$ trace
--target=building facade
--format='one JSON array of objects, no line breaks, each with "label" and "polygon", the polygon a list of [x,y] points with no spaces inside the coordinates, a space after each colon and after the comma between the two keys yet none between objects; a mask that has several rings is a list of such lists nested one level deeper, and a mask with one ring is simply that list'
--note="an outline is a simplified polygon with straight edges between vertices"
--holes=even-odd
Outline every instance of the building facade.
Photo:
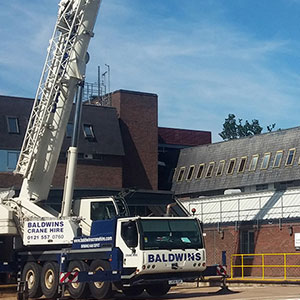
[{"label": "building facade", "polygon": [[[159,137],[157,95],[149,93],[121,90],[117,90],[110,95],[110,106],[97,105],[97,101],[84,103],[82,113],[82,123],[79,136],[78,157],[78,165],[75,184],[76,188],[114,188],[118,189],[129,188],[152,190],[156,190],[161,187],[170,190],[170,174],[176,165],[178,153],[175,160],[167,155],[162,159],[168,171],[159,176],[158,158],[162,139]],[[14,187],[19,188],[22,180],[19,176],[13,174],[21,147],[33,103],[33,99],[22,98],[18,97],[0,96],[0,188]],[[71,141],[73,128],[74,112],[74,106],[67,128],[55,175],[52,184],[53,188],[63,188],[66,167],[67,151]],[[192,131],[198,144],[210,142],[211,132]],[[190,131],[174,129],[175,133],[181,137],[177,142],[182,141],[183,145],[176,144],[176,150],[187,146],[183,139],[184,135],[191,135]],[[164,147],[174,147],[174,139],[164,137]],[[169,186],[163,183],[169,179]],[[167,132],[173,132],[170,127]],[[168,165],[170,160],[172,164]]]},{"label": "building facade", "polygon": [[[300,258],[299,246],[300,224],[300,127],[288,129],[224,142],[189,148],[181,150],[176,170],[174,174],[172,188],[176,195],[182,202],[188,211],[193,212],[201,219],[204,224],[208,264],[222,263],[222,254],[226,253],[228,269],[234,277],[244,276],[263,277],[299,277],[300,273],[294,268],[284,271],[284,262],[288,265],[296,265]],[[277,266],[267,268],[262,274],[263,264]],[[241,264],[248,265],[242,271]]]}]

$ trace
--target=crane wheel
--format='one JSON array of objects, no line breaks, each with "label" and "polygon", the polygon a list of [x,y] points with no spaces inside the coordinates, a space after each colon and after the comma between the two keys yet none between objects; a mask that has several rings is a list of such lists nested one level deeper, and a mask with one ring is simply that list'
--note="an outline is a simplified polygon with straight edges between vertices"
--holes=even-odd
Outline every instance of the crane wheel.
[{"label": "crane wheel", "polygon": [[[89,285],[90,291],[93,297],[97,299],[102,299],[109,298],[112,294],[112,290],[111,283],[108,281],[105,281],[101,282],[90,282]],[[106,271],[110,270],[110,265],[107,261],[101,260],[93,260],[88,271],[92,272],[102,271]]]},{"label": "crane wheel", "polygon": [[29,262],[27,263],[26,263],[22,271],[22,281],[27,282],[28,290],[28,296],[31,298],[38,298],[42,296],[42,292],[40,282],[41,275],[41,271],[42,269],[40,265],[34,262]]},{"label": "crane wheel", "polygon": [[148,294],[151,296],[157,297],[166,295],[169,291],[171,286],[166,283],[161,283],[163,284],[156,284],[150,285],[145,288]]},{"label": "crane wheel", "polygon": [[42,291],[45,297],[50,299],[59,297],[58,296],[58,292],[59,276],[59,268],[57,263],[55,262],[46,262],[43,267],[42,269],[41,276],[41,285]]},{"label": "crane wheel", "polygon": [[[84,298],[87,294],[88,290],[88,286],[86,282],[74,282],[68,284],[68,290],[70,294],[71,297],[75,299]],[[71,272],[77,271],[79,272],[84,271],[88,271],[88,266],[85,262],[81,261],[71,261],[68,267],[68,271]]]}]

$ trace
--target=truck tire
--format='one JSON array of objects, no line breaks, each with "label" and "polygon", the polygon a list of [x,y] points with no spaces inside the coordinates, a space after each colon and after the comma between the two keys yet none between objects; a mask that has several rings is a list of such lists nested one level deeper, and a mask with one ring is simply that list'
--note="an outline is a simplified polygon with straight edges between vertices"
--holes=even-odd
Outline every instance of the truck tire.
[{"label": "truck tire", "polygon": [[42,296],[42,292],[40,282],[41,275],[41,271],[42,269],[40,265],[34,262],[29,262],[27,263],[26,263],[22,271],[22,281],[26,281],[28,286],[28,296],[31,298],[38,298]]},{"label": "truck tire", "polygon": [[156,284],[150,285],[145,288],[148,294],[151,296],[157,297],[166,295],[169,291],[171,286],[166,283],[161,283],[163,284]]},{"label": "truck tire", "polygon": [[125,295],[129,297],[132,296],[138,296],[142,294],[144,290],[144,286],[131,286],[133,287],[123,288],[122,290]]},{"label": "truck tire", "polygon": [[[97,299],[104,299],[108,298],[112,295],[112,291],[111,282],[107,281],[103,281],[105,282],[89,282],[89,285],[90,291],[93,297]],[[105,271],[110,270],[110,265],[107,261],[101,260],[93,260],[90,266],[90,272]]]},{"label": "truck tire", "polygon": [[[72,283],[69,283],[68,286],[68,290],[70,294],[71,297],[75,299],[84,298],[87,294],[87,292],[88,286],[86,282],[76,282]],[[81,272],[79,271],[88,271],[88,267],[86,263],[82,261],[71,261],[68,267],[68,271],[70,272],[75,271]]]},{"label": "truck tire", "polygon": [[55,262],[46,262],[43,267],[42,269],[41,278],[41,285],[42,291],[45,297],[48,298],[54,298],[58,297],[58,293],[59,275],[59,268],[57,263]]}]

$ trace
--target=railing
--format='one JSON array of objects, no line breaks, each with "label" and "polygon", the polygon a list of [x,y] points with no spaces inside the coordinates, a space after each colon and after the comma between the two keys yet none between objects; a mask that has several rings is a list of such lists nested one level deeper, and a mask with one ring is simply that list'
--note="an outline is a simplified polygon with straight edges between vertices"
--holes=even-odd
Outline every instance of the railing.
[{"label": "railing", "polygon": [[299,201],[295,201],[299,194],[299,189],[295,190],[292,189],[284,192],[282,191],[276,191],[260,192],[249,194],[224,195],[211,198],[194,199],[182,201],[182,204],[191,212],[193,207],[197,210],[195,215],[205,224],[216,223],[250,221],[258,221],[264,219],[281,219],[289,217],[297,217],[296,213],[300,208]]},{"label": "railing", "polygon": [[300,253],[265,253],[261,254],[231,254],[231,274],[229,280],[244,280],[267,281],[300,281]]}]

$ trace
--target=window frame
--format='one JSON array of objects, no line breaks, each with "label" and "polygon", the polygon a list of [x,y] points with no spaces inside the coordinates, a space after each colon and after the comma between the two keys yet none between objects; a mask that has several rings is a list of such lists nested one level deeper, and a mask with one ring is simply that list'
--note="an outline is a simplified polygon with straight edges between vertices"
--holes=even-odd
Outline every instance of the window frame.
[{"label": "window frame", "polygon": [[[295,160],[296,152],[296,148],[294,147],[295,148],[290,148],[288,151],[285,164],[286,167],[290,167],[293,166]],[[288,162],[290,156],[290,152],[293,151],[294,151],[291,163],[289,165]]]},{"label": "window frame", "polygon": [[[7,128],[9,134],[20,134],[19,118],[15,116],[6,116]],[[11,130],[10,122],[9,119],[14,119],[15,121],[16,131]]]},{"label": "window frame", "polygon": [[[216,176],[218,177],[222,176],[224,170],[225,164],[225,160],[220,160],[216,171]],[[221,166],[221,171],[220,169]],[[222,163],[222,167],[221,165]]]},{"label": "window frame", "polygon": [[[88,123],[84,123],[83,125],[82,123],[83,128],[84,136],[86,139],[95,139],[95,136],[94,132],[93,125]],[[87,134],[86,129],[85,131],[86,126],[87,128],[88,126],[91,133],[91,135]]]},{"label": "window frame", "polygon": [[[191,181],[193,178],[195,169],[195,165],[190,165],[189,169],[186,175],[186,181]],[[190,174],[191,171],[191,176]],[[192,172],[191,170],[192,168]]]},{"label": "window frame", "polygon": [[[206,171],[205,178],[211,178],[213,174],[215,163],[216,162],[209,162],[208,166]],[[210,168],[211,170],[210,175],[209,172]]]},{"label": "window frame", "polygon": [[[237,173],[244,173],[244,172],[246,169],[247,162],[248,158],[248,156],[242,156],[240,159],[239,166],[237,170]],[[242,171],[241,169],[240,171],[241,167],[241,164],[244,159],[245,161]]]},{"label": "window frame", "polygon": [[176,176],[177,168],[178,167],[174,168],[174,172],[172,178],[172,182],[176,181]]},{"label": "window frame", "polygon": [[[259,154],[254,154],[253,156],[252,154],[251,160],[250,162],[248,171],[251,172],[255,172],[258,164],[259,158]],[[255,159],[253,158],[257,158],[255,165],[253,169],[251,168],[252,164],[252,161]]]},{"label": "window frame", "polygon": [[[260,169],[263,170],[267,170],[269,166],[271,158],[271,152],[265,152],[262,158],[261,166]],[[269,157],[265,167],[263,167],[265,159],[268,154]]]},{"label": "window frame", "polygon": [[[195,179],[198,180],[202,178],[204,173],[205,167],[205,163],[200,163],[198,167],[198,169],[195,175]],[[201,166],[202,168],[200,176],[199,175],[198,177],[199,173]]]},{"label": "window frame", "polygon": [[[231,158],[229,161],[228,167],[227,170],[226,175],[232,175],[234,172],[236,164],[237,159],[235,158]],[[233,163],[232,171],[230,172],[229,173],[230,168],[232,161]]]},{"label": "window frame", "polygon": [[71,138],[73,137],[74,123],[70,122],[67,123],[66,131],[65,136],[66,134],[66,138]]},{"label": "window frame", "polygon": [[[280,168],[284,152],[283,150],[279,150],[277,151],[276,151],[273,163],[273,166],[271,167],[276,168]],[[278,154],[282,154],[281,155],[278,165],[275,165],[276,159],[278,155]]]},{"label": "window frame", "polygon": [[[241,244],[240,243],[241,254],[254,254],[255,250],[255,231],[253,230],[242,230],[240,234],[241,234],[240,238]],[[244,234],[247,234],[247,241],[244,241]],[[253,241],[250,241],[250,235],[252,235],[253,239]],[[247,256],[247,258],[253,258],[253,256]],[[248,249],[245,249],[246,248]]]},{"label": "window frame", "polygon": [[184,166],[180,168],[179,171],[177,175],[177,180],[175,181],[179,182],[182,182],[185,174],[185,169],[186,167]]},{"label": "window frame", "polygon": [[[20,153],[19,151],[14,151],[8,150],[6,156],[6,171],[10,172],[14,171],[18,162],[19,157]],[[13,165],[12,165],[9,163],[13,161]]]}]

